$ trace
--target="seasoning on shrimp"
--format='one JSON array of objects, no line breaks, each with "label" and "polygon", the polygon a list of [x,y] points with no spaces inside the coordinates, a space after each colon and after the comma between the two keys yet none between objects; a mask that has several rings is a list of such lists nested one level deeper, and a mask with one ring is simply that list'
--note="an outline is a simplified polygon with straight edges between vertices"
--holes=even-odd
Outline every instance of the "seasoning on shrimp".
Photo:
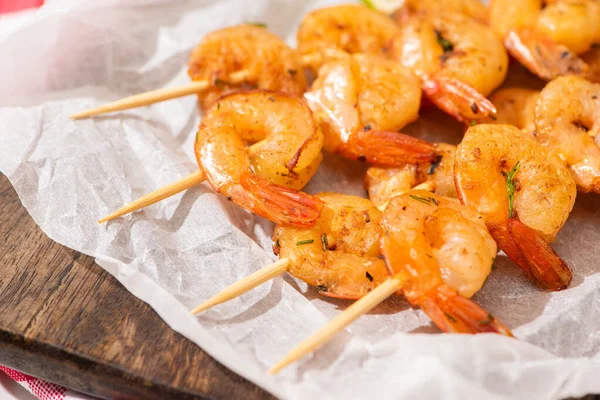
[{"label": "seasoning on shrimp", "polygon": [[482,287],[491,271],[492,262],[497,252],[496,244],[477,213],[455,201],[424,191],[414,191],[392,198],[383,214],[381,225],[384,231],[381,242],[381,250],[391,275],[402,281],[401,293],[414,305],[419,306],[442,331],[449,332],[475,333],[494,332],[510,336],[510,331],[488,312],[469,299]]},{"label": "seasoning on shrimp", "polygon": [[[241,89],[257,88],[277,91],[300,96],[305,90],[307,85],[304,74],[288,74],[290,70],[302,70],[302,65],[298,54],[294,51],[282,40],[262,27],[249,24],[243,24],[218,30],[207,34],[193,51],[190,57],[188,72],[191,79],[195,81],[207,80],[213,82],[213,86],[198,95],[200,105],[203,110],[210,108],[220,96]],[[230,74],[242,70],[246,71],[247,78],[243,83],[232,83],[227,80]]]},{"label": "seasoning on shrimp", "polygon": [[530,71],[543,79],[550,80],[558,76],[571,74],[586,75],[588,67],[577,55],[589,50],[595,42],[600,41],[600,3],[596,0],[558,0],[550,2],[539,0],[522,0],[517,2],[512,0],[492,0],[490,7],[490,23],[494,30],[502,37],[509,52],[513,56]]},{"label": "seasoning on shrimp", "polygon": [[535,114],[536,137],[551,153],[556,154],[566,167],[570,169],[579,191],[600,193],[600,84],[590,82],[578,76],[567,76],[558,78],[548,83],[545,88],[541,91]]},{"label": "seasoning on shrimp", "polygon": [[[457,147],[454,170],[457,191],[460,201],[482,215],[491,234],[508,257],[540,284],[548,289],[559,290],[566,288],[571,279],[571,270],[549,245],[565,222],[573,207],[576,195],[575,183],[568,170],[553,157],[534,139],[513,126],[507,125],[480,124],[467,130],[462,142]],[[507,181],[510,177],[515,196],[510,208]]]},{"label": "seasoning on shrimp", "polygon": [[[354,299],[362,297],[387,278],[387,271],[384,262],[380,259],[379,243],[381,228],[379,224],[381,213],[370,201],[359,197],[333,193],[323,193],[316,196],[325,204],[320,216],[314,225],[308,228],[277,225],[272,238],[279,244],[277,253],[281,259],[289,259],[288,272],[294,276],[313,286],[317,287],[320,294],[331,297]],[[295,245],[303,242],[302,246]]]},{"label": "seasoning on shrimp", "polygon": [[382,54],[387,43],[399,33],[399,27],[388,17],[361,5],[342,5],[318,9],[305,16],[297,33],[298,51],[304,55],[320,54],[325,57],[317,57],[308,65],[315,71],[326,61],[331,57],[336,57],[341,53],[359,53]]},{"label": "seasoning on shrimp", "polygon": [[[220,99],[217,107],[213,107],[203,118],[196,139],[195,150],[198,163],[208,182],[214,190],[228,197],[235,203],[276,223],[300,225],[310,225],[317,219],[323,203],[317,198],[281,185],[285,184],[303,186],[316,171],[321,160],[320,150],[323,142],[323,136],[313,120],[311,111],[303,100],[289,95],[264,91],[253,91],[230,94]],[[250,142],[259,142],[258,148],[250,156],[246,145]]]},{"label": "seasoning on shrimp", "polygon": [[366,54],[352,54],[325,63],[319,70],[319,75],[305,96],[325,136],[325,149],[352,159],[362,160],[379,165],[402,165],[407,162],[429,162],[436,156],[435,147],[430,143],[396,132],[408,124],[417,119],[421,96],[419,81],[412,72],[395,62],[378,56]]},{"label": "seasoning on shrimp", "polygon": [[489,94],[503,82],[508,68],[508,56],[502,43],[490,28],[464,15],[456,13],[416,13],[405,19],[401,24],[399,33],[388,43],[388,55],[417,74],[421,79],[424,92],[437,107],[461,121],[465,122],[490,120],[495,112],[493,104],[484,97]]},{"label": "seasoning on shrimp", "polygon": [[441,196],[453,198],[457,198],[453,175],[455,146],[443,143],[436,143],[437,156],[431,163],[407,164],[401,167],[386,167],[374,166],[369,168],[366,173],[364,183],[370,200],[378,207],[387,203],[391,198],[409,191],[416,186],[425,183],[429,184],[433,192]]}]

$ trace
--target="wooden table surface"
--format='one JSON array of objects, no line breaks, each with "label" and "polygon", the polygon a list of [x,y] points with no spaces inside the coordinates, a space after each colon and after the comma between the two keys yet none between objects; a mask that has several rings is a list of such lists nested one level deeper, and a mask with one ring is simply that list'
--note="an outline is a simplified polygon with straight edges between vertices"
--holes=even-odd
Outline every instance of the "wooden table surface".
[{"label": "wooden table surface", "polygon": [[108,399],[217,399],[242,398],[246,400],[272,398],[269,394],[225,368],[191,342],[169,328],[150,307],[130,294],[120,283],[96,264],[92,258],[53,242],[37,226],[22,205],[7,178],[0,174],[0,364],[81,392]]}]

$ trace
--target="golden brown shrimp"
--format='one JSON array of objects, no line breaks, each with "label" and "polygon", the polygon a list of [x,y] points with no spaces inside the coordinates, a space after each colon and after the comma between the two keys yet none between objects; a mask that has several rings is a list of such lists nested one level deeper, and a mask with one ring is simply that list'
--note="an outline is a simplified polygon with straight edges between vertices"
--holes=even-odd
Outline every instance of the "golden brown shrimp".
[{"label": "golden brown shrimp", "polygon": [[523,0],[516,2],[512,0],[492,0],[490,7],[490,24],[503,40],[510,54],[533,73],[546,80],[550,80],[558,76],[570,74],[586,75],[587,65],[577,55],[589,50],[594,43],[600,41],[600,3],[596,0],[558,0],[554,1],[532,0]]},{"label": "golden brown shrimp", "polygon": [[567,76],[558,78],[548,83],[546,87],[540,92],[540,98],[535,111],[536,137],[550,152],[557,155],[565,166],[569,168],[580,191],[600,193],[600,84],[592,83],[578,76]]},{"label": "golden brown shrimp", "polygon": [[381,235],[381,212],[367,199],[335,193],[323,193],[316,196],[326,204],[315,224],[308,228],[302,228],[286,226],[276,226],[273,237],[274,251],[280,258],[289,260],[288,272],[294,276],[317,288],[320,293],[330,297],[354,299],[362,297],[387,278],[387,271],[384,263],[380,257],[379,242]]},{"label": "golden brown shrimp", "polygon": [[329,55],[335,55],[341,52],[381,54],[389,41],[399,33],[399,27],[388,17],[361,5],[342,5],[318,9],[308,14],[303,20],[297,34],[298,51],[304,55],[320,54],[325,56],[314,58],[314,62],[310,63],[312,69],[317,70],[323,62],[327,60]]},{"label": "golden brown shrimp", "polygon": [[[321,158],[320,154],[323,138],[313,119],[311,111],[302,99],[279,93],[263,91],[251,91],[231,94],[220,99],[205,115],[200,125],[195,144],[196,157],[201,170],[205,172],[206,178],[214,190],[226,196],[235,203],[276,223],[304,226],[312,224],[318,217],[323,204],[318,198],[271,182],[287,183],[289,179],[306,182],[316,170]],[[246,143],[264,141],[250,158]]]},{"label": "golden brown shrimp", "polygon": [[395,11],[394,16],[396,20],[400,22],[404,21],[411,15],[415,13],[425,12],[430,13],[456,13],[461,14],[476,20],[482,23],[487,23],[488,19],[488,11],[485,5],[479,0],[444,0],[442,4],[439,0],[406,0],[399,9]]},{"label": "golden brown shrimp", "polygon": [[358,159],[381,165],[401,165],[407,162],[427,162],[435,157],[434,146],[427,142],[396,132],[401,128],[418,118],[421,92],[418,79],[412,72],[395,62],[378,56],[365,54],[352,54],[326,63],[320,68],[318,77],[305,97],[325,135],[325,149],[352,159]]},{"label": "golden brown shrimp", "polygon": [[539,96],[539,91],[521,88],[504,88],[493,93],[490,100],[495,106],[497,110],[495,123],[502,124],[510,124],[532,135],[535,130],[535,109]]},{"label": "golden brown shrimp", "polygon": [[[299,96],[306,90],[307,84],[300,59],[295,51],[288,47],[286,43],[279,38],[262,27],[245,24],[217,30],[206,35],[192,53],[190,58],[188,73],[193,81],[207,80],[213,83],[212,87],[199,94],[199,100],[201,107],[205,110],[212,106],[221,95],[243,88],[249,89],[254,88],[277,91]],[[247,72],[247,78],[242,84],[235,84],[227,81],[230,74],[242,70]]]},{"label": "golden brown shrimp", "polygon": [[566,220],[573,206],[576,195],[575,184],[567,169],[554,160],[536,140],[511,125],[481,124],[468,129],[463,140],[457,147],[454,170],[457,193],[460,201],[482,215],[491,234],[506,255],[541,285],[552,290],[560,290],[567,287],[571,279],[571,270],[549,245]]},{"label": "golden brown shrimp", "polygon": [[382,206],[388,202],[391,198],[409,191],[414,187],[425,182],[431,184],[433,192],[441,196],[453,198],[457,198],[453,174],[455,146],[439,142],[436,146],[437,157],[433,162],[418,164],[407,164],[401,168],[387,167],[370,167],[366,172],[364,184],[370,200],[378,207]]},{"label": "golden brown shrimp", "polygon": [[468,298],[481,288],[490,272],[497,248],[485,225],[475,212],[455,201],[424,191],[413,191],[392,199],[383,214],[382,225],[384,232],[381,242],[381,250],[391,275],[402,281],[401,293],[414,305],[419,306],[442,331],[449,332],[472,333],[494,332],[511,336],[510,331],[495,318]]},{"label": "golden brown shrimp", "polygon": [[389,44],[388,54],[403,65],[413,70],[422,80],[424,91],[430,100],[439,108],[463,122],[489,120],[496,111],[492,103],[485,97],[502,83],[506,75],[508,67],[508,56],[502,43],[488,26],[481,24],[466,16],[454,13],[419,13],[413,15],[402,23],[400,34],[395,36]]}]

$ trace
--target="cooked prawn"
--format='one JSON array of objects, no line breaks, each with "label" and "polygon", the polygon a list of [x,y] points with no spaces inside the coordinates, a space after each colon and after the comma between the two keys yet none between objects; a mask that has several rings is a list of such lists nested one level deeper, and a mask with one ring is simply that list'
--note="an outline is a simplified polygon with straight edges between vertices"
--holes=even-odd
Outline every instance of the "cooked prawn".
[{"label": "cooked prawn", "polygon": [[544,79],[549,80],[561,75],[573,74],[586,75],[587,65],[577,55],[589,50],[594,43],[600,41],[600,3],[596,0],[558,0],[554,1],[532,0],[524,0],[517,2],[510,0],[492,0],[490,8],[490,24],[503,39],[510,54],[514,57],[533,73]]},{"label": "cooked prawn", "polygon": [[592,83],[578,76],[569,76],[558,78],[548,83],[541,93],[535,112],[536,138],[552,153],[557,155],[564,164],[571,172],[580,191],[600,193],[600,84]]},{"label": "cooked prawn", "polygon": [[441,196],[453,198],[457,198],[453,174],[455,146],[439,142],[436,146],[437,158],[432,162],[417,164],[407,164],[400,168],[390,167],[380,167],[374,166],[369,168],[366,173],[364,183],[370,200],[378,207],[385,205],[391,198],[409,191],[414,187],[425,182],[429,183],[432,187],[433,192]]},{"label": "cooked prawn", "polygon": [[[188,73],[193,81],[207,80],[213,83],[211,87],[198,95],[201,107],[205,110],[212,106],[221,95],[243,88],[247,89],[256,88],[277,91],[299,96],[303,94],[307,85],[300,58],[297,53],[293,50],[282,40],[262,27],[244,24],[218,30],[207,34],[193,51],[190,57]],[[242,84],[227,82],[230,74],[242,70],[247,71],[247,78]]]},{"label": "cooked prawn", "polygon": [[567,168],[561,165],[534,139],[511,125],[481,124],[468,129],[463,140],[457,147],[454,170],[457,193],[460,201],[482,215],[490,232],[502,250],[521,268],[542,286],[554,290],[565,289],[571,280],[571,270],[549,245],[566,220],[574,204],[576,193],[575,184]]},{"label": "cooked prawn", "polygon": [[312,227],[304,228],[277,225],[273,234],[274,252],[281,258],[289,259],[288,272],[294,276],[317,288],[320,294],[331,297],[354,299],[362,297],[387,278],[387,271],[384,263],[380,257],[379,242],[381,235],[381,213],[368,199],[335,193],[323,193],[316,196],[325,204],[320,216]]},{"label": "cooked prawn", "polygon": [[318,9],[306,15],[297,31],[297,43],[299,52],[304,55],[321,54],[325,57],[316,57],[309,65],[315,71],[333,55],[334,57],[340,53],[361,53],[382,54],[387,43],[399,33],[399,27],[388,17],[361,5],[341,5]]},{"label": "cooked prawn", "polygon": [[400,22],[404,21],[411,15],[418,12],[437,13],[456,13],[464,15],[483,23],[487,23],[488,17],[488,11],[485,5],[479,0],[445,0],[441,5],[439,0],[405,0],[399,9],[395,11],[394,16],[396,20]]},{"label": "cooked prawn", "polygon": [[505,88],[494,92],[490,98],[497,110],[495,123],[502,124],[510,124],[531,134],[535,131],[535,109],[539,96],[539,91],[521,88]]},{"label": "cooked prawn", "polygon": [[466,16],[455,13],[418,13],[409,17],[402,23],[400,33],[389,42],[388,53],[391,57],[412,70],[422,79],[424,93],[439,108],[463,122],[489,120],[496,111],[492,103],[485,97],[502,83],[506,75],[508,67],[508,57],[502,43],[490,28]]},{"label": "cooked prawn", "polygon": [[384,232],[381,242],[381,250],[391,275],[398,277],[403,282],[401,292],[413,304],[421,307],[439,328],[446,332],[478,333],[493,332],[511,336],[510,331],[495,318],[469,298],[482,287],[490,272],[497,248],[485,225],[475,212],[455,201],[424,191],[413,191],[392,199],[383,214],[382,225]]},{"label": "cooked prawn", "polygon": [[[196,157],[201,170],[205,172],[207,181],[218,192],[226,196],[235,203],[274,222],[304,226],[314,223],[322,207],[322,202],[317,198],[271,182],[285,183],[291,180],[305,182],[315,173],[321,158],[320,153],[323,137],[313,120],[311,111],[302,99],[279,93],[263,91],[251,91],[231,94],[221,98],[205,116],[200,125],[195,144]],[[250,158],[246,143],[263,141]]]},{"label": "cooked prawn", "polygon": [[319,73],[309,92],[305,96],[325,137],[325,149],[352,159],[358,159],[381,165],[401,165],[407,162],[427,162],[435,157],[434,146],[427,142],[396,132],[418,118],[421,92],[418,79],[412,72],[395,62],[378,56],[366,54],[352,54],[326,63],[319,69]]}]

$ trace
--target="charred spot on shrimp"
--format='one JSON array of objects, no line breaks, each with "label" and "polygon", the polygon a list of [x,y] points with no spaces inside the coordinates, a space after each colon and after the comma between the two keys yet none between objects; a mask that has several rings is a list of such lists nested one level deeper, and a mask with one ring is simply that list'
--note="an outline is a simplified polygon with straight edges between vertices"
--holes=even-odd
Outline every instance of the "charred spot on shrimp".
[{"label": "charred spot on shrimp", "polygon": [[479,112],[479,108],[476,103],[471,103],[471,106],[470,107],[472,111],[474,114],[478,114]]},{"label": "charred spot on shrimp", "polygon": [[440,155],[438,155],[435,159],[430,166],[428,170],[428,175],[433,175],[438,167],[439,167],[443,157]]},{"label": "charred spot on shrimp", "polygon": [[370,124],[368,124],[364,126],[363,129],[364,132],[370,131],[372,128]]},{"label": "charred spot on shrimp", "polygon": [[374,279],[372,275],[367,271],[366,274],[366,278],[371,282],[373,282]]}]

